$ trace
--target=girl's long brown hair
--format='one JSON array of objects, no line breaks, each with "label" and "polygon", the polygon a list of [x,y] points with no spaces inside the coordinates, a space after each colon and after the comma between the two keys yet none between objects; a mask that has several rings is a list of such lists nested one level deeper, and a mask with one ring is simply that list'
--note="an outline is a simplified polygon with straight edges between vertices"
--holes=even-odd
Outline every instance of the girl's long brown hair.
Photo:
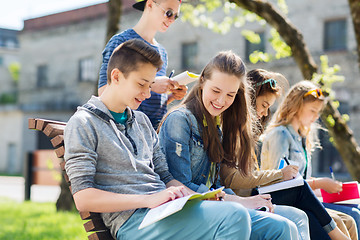
[{"label": "girl's long brown hair", "polygon": [[[225,51],[217,54],[204,68],[197,83],[192,89],[180,106],[184,105],[193,113],[197,120],[200,130],[205,148],[208,154],[209,160],[213,162],[223,162],[232,167],[236,167],[245,174],[250,173],[251,159],[251,153],[255,143],[252,132],[251,121],[253,114],[250,101],[249,86],[245,76],[246,72],[245,66],[240,57],[230,51]],[[202,100],[202,88],[205,82],[210,79],[214,70],[231,75],[235,76],[239,79],[240,83],[239,89],[235,97],[233,104],[226,110],[220,116],[223,135],[222,140],[219,135],[216,124],[213,118],[208,112],[205,107]],[[204,126],[204,117],[208,126]]]}]

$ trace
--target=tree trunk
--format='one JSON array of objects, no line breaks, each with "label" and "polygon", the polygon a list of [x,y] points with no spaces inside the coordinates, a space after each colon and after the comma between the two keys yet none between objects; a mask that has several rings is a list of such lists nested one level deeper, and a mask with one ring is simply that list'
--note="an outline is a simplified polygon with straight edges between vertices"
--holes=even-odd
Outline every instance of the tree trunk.
[{"label": "tree trunk", "polygon": [[62,179],[60,185],[61,191],[58,199],[56,203],[57,212],[58,211],[71,211],[75,209],[74,201],[72,195],[72,194],[69,189],[69,185],[66,181],[63,174],[62,175]]},{"label": "tree trunk", "polygon": [[[108,8],[107,28],[104,47],[114,34],[116,34],[119,30],[121,16],[122,6],[122,0],[109,0],[107,4]],[[98,92],[98,82],[96,82],[94,90],[94,95],[96,96]]]},{"label": "tree trunk", "polygon": [[[240,7],[255,13],[266,20],[271,26],[275,28],[286,43],[291,49],[295,61],[299,67],[305,79],[312,79],[313,74],[317,72],[317,67],[303,39],[301,32],[280,12],[275,9],[272,4],[267,1],[261,0],[228,0],[236,4]],[[341,118],[340,114],[336,108],[334,108],[330,101],[325,107],[325,108],[321,115],[321,118],[329,131],[330,136],[334,138],[334,144],[341,156],[349,172],[354,180],[360,181],[360,150],[353,136],[352,132],[347,125],[345,121]],[[359,24],[360,22],[359,16],[360,8],[358,1],[354,0],[349,0],[350,4],[352,1],[356,10],[352,11],[352,15]],[[334,126],[327,122],[328,115],[331,115],[335,121]],[[355,27],[360,33],[360,26]],[[358,45],[358,55],[359,53],[359,44]],[[358,43],[360,38],[357,37]]]},{"label": "tree trunk", "polygon": [[357,43],[357,50],[358,60],[359,70],[360,68],[360,2],[357,0],[348,0],[352,18],[355,35]]},{"label": "tree trunk", "polygon": [[105,44],[111,39],[111,37],[117,33],[119,29],[120,20],[122,7],[122,0],[109,0],[108,3],[108,14],[107,27],[107,31],[106,35]]}]

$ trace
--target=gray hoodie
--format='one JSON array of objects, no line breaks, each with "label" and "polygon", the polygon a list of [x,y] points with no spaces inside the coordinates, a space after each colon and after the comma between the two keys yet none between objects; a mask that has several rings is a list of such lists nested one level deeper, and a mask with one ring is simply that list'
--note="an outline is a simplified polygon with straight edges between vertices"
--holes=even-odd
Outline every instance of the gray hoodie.
[{"label": "gray hoodie", "polygon": [[[88,188],[95,188],[111,192],[126,194],[150,194],[158,192],[166,188],[165,184],[174,179],[169,172],[165,157],[161,151],[159,145],[158,137],[146,115],[138,111],[133,111],[127,108],[128,119],[125,125],[120,124],[116,124],[112,116],[107,108],[98,97],[93,96],[84,106],[78,108],[77,112],[71,117],[67,124],[64,132],[66,171],[70,179],[73,194],[81,190]],[[121,226],[133,213],[136,209],[126,211],[111,213],[103,213],[102,215],[105,225],[110,229],[113,236],[115,237],[118,230]]]}]

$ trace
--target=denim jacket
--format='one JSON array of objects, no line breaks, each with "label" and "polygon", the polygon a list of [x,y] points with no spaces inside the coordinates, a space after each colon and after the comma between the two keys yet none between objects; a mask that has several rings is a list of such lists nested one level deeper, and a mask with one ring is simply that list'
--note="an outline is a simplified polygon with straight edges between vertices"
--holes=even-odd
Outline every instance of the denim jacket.
[{"label": "denim jacket", "polygon": [[[184,107],[182,107],[169,114],[160,129],[159,136],[161,150],[165,153],[168,164],[169,170],[172,173],[173,177],[194,191],[199,192],[204,192],[210,190],[205,186],[209,174],[211,163],[208,158],[207,152],[204,148],[203,141],[199,129],[198,122],[192,112]],[[225,193],[234,194],[231,189],[226,189]],[[220,187],[219,178],[215,185],[216,188]]]},{"label": "denim jacket", "polygon": [[306,139],[301,137],[293,128],[290,124],[285,126],[280,126],[276,127],[269,132],[265,135],[263,140],[261,154],[261,170],[272,169],[278,169],[279,164],[281,159],[286,156],[290,163],[299,166],[299,173],[305,178],[311,178],[311,158],[310,154],[307,154],[307,165],[306,162],[306,158],[305,151],[303,147],[303,143],[305,143]]}]

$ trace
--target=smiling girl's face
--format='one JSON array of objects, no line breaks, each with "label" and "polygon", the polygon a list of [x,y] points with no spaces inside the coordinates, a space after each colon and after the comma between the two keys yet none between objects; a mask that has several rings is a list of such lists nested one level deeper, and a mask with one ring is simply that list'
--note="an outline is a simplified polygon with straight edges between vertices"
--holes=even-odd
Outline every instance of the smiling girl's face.
[{"label": "smiling girl's face", "polygon": [[210,79],[206,79],[202,87],[202,100],[204,105],[206,109],[212,117],[218,116],[231,106],[234,101],[236,95],[238,91],[240,85],[241,79],[240,79],[234,75],[226,74],[228,73],[223,73],[217,70],[214,70],[211,75]]}]

